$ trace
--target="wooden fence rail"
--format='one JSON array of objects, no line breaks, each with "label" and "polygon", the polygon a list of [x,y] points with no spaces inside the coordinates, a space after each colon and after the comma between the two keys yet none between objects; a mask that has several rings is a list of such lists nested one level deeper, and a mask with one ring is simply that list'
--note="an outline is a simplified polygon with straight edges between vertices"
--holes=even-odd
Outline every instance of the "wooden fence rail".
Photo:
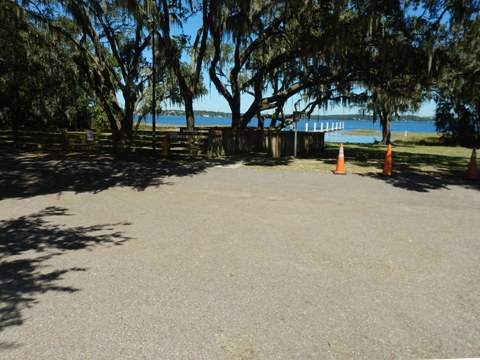
[{"label": "wooden fence rail", "polygon": [[[45,131],[21,130],[17,132],[17,140],[15,144],[13,131],[9,130],[0,130],[0,147],[5,148],[12,148],[16,146],[20,149],[30,151],[42,151],[90,152],[109,153],[114,152],[113,141],[112,133],[87,131]],[[164,130],[156,132],[155,136],[156,148],[157,152],[163,152],[168,146],[168,155],[177,156],[185,156],[206,154],[208,147],[208,132],[202,131],[191,132],[181,131],[167,131]],[[152,151],[154,136],[151,131],[137,131],[133,138],[132,151]]]},{"label": "wooden fence rail", "polygon": [[[293,156],[294,132],[251,128],[240,131],[227,127],[223,128],[215,127],[213,128],[200,128],[193,131],[188,131],[184,128],[169,130],[162,129],[154,134],[150,131],[137,131],[134,136],[131,150],[135,152],[151,152],[155,141],[155,150],[163,155],[174,156],[222,156],[255,151],[260,152],[267,152],[269,156],[274,157]],[[11,148],[16,147],[23,150],[32,151],[44,150],[50,151],[110,153],[114,151],[112,134],[104,132],[82,131],[45,131],[23,130],[17,132],[16,140],[11,130],[0,130],[0,148]],[[323,151],[324,143],[324,133],[319,132],[307,133],[299,132],[297,140],[297,155],[305,157],[314,156]]]},{"label": "wooden fence rail", "polygon": [[[213,156],[224,155],[228,155],[245,152],[256,151],[267,152],[269,156],[275,158],[295,155],[294,154],[295,133],[292,131],[286,131],[250,128],[240,132],[236,132],[231,128],[214,128],[210,130],[209,143],[209,149],[208,153]],[[324,150],[324,132],[297,132],[297,156],[308,157],[317,155]]]}]

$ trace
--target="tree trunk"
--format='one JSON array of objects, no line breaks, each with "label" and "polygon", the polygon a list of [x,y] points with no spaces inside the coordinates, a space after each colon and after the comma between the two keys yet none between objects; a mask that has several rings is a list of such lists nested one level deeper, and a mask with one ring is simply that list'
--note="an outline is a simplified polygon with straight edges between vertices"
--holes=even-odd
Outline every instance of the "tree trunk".
[{"label": "tree trunk", "polygon": [[264,125],[265,117],[260,114],[256,115],[258,116],[258,128],[262,130],[264,129]]},{"label": "tree trunk", "polygon": [[133,112],[129,112],[125,114],[122,120],[122,127],[121,131],[122,135],[122,146],[126,149],[130,149],[132,145],[133,141]]},{"label": "tree trunk", "polygon": [[125,109],[123,114],[117,114],[117,116],[121,116],[121,122],[122,144],[125,149],[130,149],[133,143],[133,128],[135,109],[136,102],[137,98],[135,94],[130,93],[128,97],[125,101]]},{"label": "tree trunk", "polygon": [[122,143],[121,139],[122,137],[119,129],[118,129],[116,121],[111,119],[109,115],[109,121],[112,134],[112,144],[114,152],[118,152],[121,148],[121,143]]},{"label": "tree trunk", "polygon": [[388,144],[387,145],[391,143],[391,120],[390,111],[384,110],[382,110],[380,114],[381,125],[382,129],[382,138],[381,143],[386,144]]},{"label": "tree trunk", "polygon": [[13,143],[15,148],[19,148],[19,130],[17,114],[19,114],[17,113],[15,114],[14,114],[11,125],[12,125]]},{"label": "tree trunk", "polygon": [[245,129],[254,116],[260,112],[259,109],[259,107],[252,104],[245,114],[243,114],[240,126],[241,129]]},{"label": "tree trunk", "polygon": [[232,122],[231,124],[233,129],[242,129],[242,118],[240,108],[241,106],[240,95],[234,94],[232,101],[229,101],[230,108],[232,113]]},{"label": "tree trunk", "polygon": [[276,127],[277,117],[274,115],[276,114],[274,114],[271,119],[270,125],[269,127],[270,129],[274,129]]},{"label": "tree trunk", "polygon": [[195,122],[193,106],[193,96],[190,94],[187,95],[184,95],[185,105],[185,111],[187,130],[189,131],[193,131],[195,126]]}]

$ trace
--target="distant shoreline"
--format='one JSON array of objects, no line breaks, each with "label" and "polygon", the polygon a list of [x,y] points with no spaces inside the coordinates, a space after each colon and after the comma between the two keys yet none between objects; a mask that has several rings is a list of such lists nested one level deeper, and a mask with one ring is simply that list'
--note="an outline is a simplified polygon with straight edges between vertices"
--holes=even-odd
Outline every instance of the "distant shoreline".
[{"label": "distant shoreline", "polygon": [[[340,115],[311,115],[310,120],[318,121],[321,120],[327,121],[329,120],[332,121],[372,121],[372,118],[367,116],[351,115],[346,115],[342,114]],[[435,120],[430,116],[405,115],[405,116],[400,117],[400,120],[392,120],[392,122],[434,122]],[[222,115],[213,115],[215,114],[207,115],[203,114],[203,115],[195,113],[195,118],[216,118],[231,119],[233,115],[224,113],[219,113]],[[157,115],[157,117],[184,117],[186,114],[167,113],[166,114],[164,110],[161,114]],[[144,118],[151,118],[151,115],[148,115]],[[302,117],[303,121],[307,118]],[[267,118],[266,121],[270,121]]]},{"label": "distant shoreline", "polygon": [[[372,117],[368,115],[348,114],[333,114],[331,115],[313,115],[309,118],[312,120],[324,120],[359,121],[363,120],[368,121],[368,120],[372,121]],[[231,119],[231,113],[218,112],[210,111],[195,111],[195,117],[204,118],[227,118]],[[399,120],[391,120],[394,122],[432,122],[434,121],[433,117],[427,116],[409,115],[401,116]],[[166,117],[184,117],[185,113],[180,110],[165,110],[157,116]],[[151,117],[148,114],[147,117]],[[303,116],[302,119],[306,119]]]}]

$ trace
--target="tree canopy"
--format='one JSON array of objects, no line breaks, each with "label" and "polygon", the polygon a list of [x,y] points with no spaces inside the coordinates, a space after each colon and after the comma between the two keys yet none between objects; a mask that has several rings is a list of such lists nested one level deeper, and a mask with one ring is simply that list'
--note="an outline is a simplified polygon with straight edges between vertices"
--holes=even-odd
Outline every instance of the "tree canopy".
[{"label": "tree canopy", "polygon": [[27,126],[35,128],[42,127],[83,128],[88,126],[89,114],[92,110],[91,105],[91,98],[85,90],[85,78],[75,65],[71,47],[61,38],[53,36],[46,29],[37,27],[28,21],[26,13],[4,1],[0,6],[0,20],[3,24],[0,30],[0,37],[2,41],[0,53],[0,122],[5,126],[9,125],[15,129],[22,126]]},{"label": "tree canopy", "polygon": [[471,146],[480,140],[480,17],[478,13],[465,20],[461,26],[456,26],[443,43],[445,63],[435,85],[437,106],[435,118],[437,129],[453,142]]},{"label": "tree canopy", "polygon": [[[12,124],[21,125],[20,117],[36,123],[41,108],[59,121],[81,122],[95,106],[101,108],[119,146],[129,146],[135,119],[147,113],[152,101],[152,84],[158,85],[155,93],[161,101],[167,99],[184,105],[187,127],[194,128],[193,99],[206,93],[205,81],[210,80],[229,105],[232,113],[232,127],[242,130],[256,117],[267,111],[282,114],[285,103],[294,97],[298,100],[297,110],[311,114],[316,107],[338,102],[363,106],[381,121],[384,141],[388,143],[391,118],[416,109],[435,88],[441,114],[469,113],[472,124],[478,124],[478,61],[467,61],[478,57],[478,1],[448,0],[395,0],[386,2],[343,0],[188,0],[146,0],[142,1],[118,0],[8,1],[1,4],[2,17],[9,26],[10,31],[3,30],[0,35],[13,48],[0,57],[5,69],[19,68],[1,75],[0,90],[4,95],[0,112],[4,122],[17,118]],[[43,99],[34,105],[29,94],[36,85],[45,87]],[[11,80],[33,72],[36,67],[41,68],[34,77],[23,76],[24,82]],[[151,69],[154,58],[159,72],[154,79]],[[71,105],[77,113],[68,113],[61,103]],[[152,38],[156,38],[155,55],[151,56]],[[241,113],[242,101],[248,101],[245,113]],[[192,23],[198,25],[192,36]],[[49,92],[47,88],[55,88],[57,92]]]}]

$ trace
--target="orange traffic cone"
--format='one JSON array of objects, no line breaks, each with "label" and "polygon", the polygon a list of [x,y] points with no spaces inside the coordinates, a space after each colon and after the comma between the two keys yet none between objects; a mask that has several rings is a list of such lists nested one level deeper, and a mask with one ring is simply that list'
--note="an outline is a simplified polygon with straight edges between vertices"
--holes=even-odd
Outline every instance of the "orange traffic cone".
[{"label": "orange traffic cone", "polygon": [[382,174],[385,176],[391,176],[392,174],[392,151],[391,144],[389,144],[387,150],[385,161]]},{"label": "orange traffic cone", "polygon": [[476,159],[476,150],[477,149],[473,148],[471,157],[466,176],[466,179],[473,180],[479,179],[478,178],[478,173]]},{"label": "orange traffic cone", "polygon": [[345,170],[344,157],[343,143],[341,143],[340,146],[338,158],[335,172],[333,173],[338,175],[339,174],[344,175],[346,174]]}]

